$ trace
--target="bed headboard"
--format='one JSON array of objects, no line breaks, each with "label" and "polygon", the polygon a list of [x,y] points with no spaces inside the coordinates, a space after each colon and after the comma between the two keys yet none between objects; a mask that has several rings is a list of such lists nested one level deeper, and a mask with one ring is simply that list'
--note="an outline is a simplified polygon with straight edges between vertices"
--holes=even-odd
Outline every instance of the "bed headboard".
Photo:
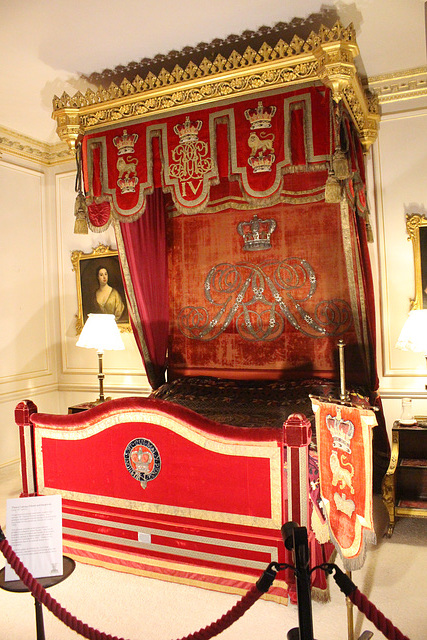
[{"label": "bed headboard", "polygon": [[252,34],[233,41],[233,50],[206,46],[205,56],[198,53],[195,60],[164,57],[164,67],[145,68],[145,74],[81,96],[54,98],[54,112],[60,137],[75,146],[83,177],[85,205],[80,208],[80,221],[99,232],[114,224],[133,330],[153,388],[163,383],[166,368],[171,378],[198,374],[272,379],[309,376],[338,377],[337,339],[343,338],[347,346],[348,379],[375,387],[374,318],[367,242],[369,231],[363,155],[375,138],[379,118],[377,104],[363,91],[354,60],[359,53],[352,25],[344,27],[338,22],[330,28],[323,26],[304,39],[296,35],[287,41],[279,26],[265,33],[265,40],[255,48]]}]

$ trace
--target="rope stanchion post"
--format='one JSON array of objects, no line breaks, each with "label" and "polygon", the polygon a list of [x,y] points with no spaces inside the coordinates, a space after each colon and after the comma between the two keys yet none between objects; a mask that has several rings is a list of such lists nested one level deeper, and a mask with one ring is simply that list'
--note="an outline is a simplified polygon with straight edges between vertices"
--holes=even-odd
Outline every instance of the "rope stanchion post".
[{"label": "rope stanchion post", "polygon": [[288,639],[309,640],[314,640],[313,635],[313,627],[311,598],[310,575],[309,563],[310,557],[308,544],[307,529],[304,527],[300,527],[294,522],[289,522],[282,526],[281,532],[285,546],[288,550],[292,550],[294,560],[297,591],[298,615],[299,629],[291,629],[288,634]]},{"label": "rope stanchion post", "polygon": [[[353,605],[349,597],[346,597],[347,617],[348,636],[348,640],[354,640],[354,624],[353,609]],[[351,572],[348,571],[347,575],[351,581],[352,576]]]}]

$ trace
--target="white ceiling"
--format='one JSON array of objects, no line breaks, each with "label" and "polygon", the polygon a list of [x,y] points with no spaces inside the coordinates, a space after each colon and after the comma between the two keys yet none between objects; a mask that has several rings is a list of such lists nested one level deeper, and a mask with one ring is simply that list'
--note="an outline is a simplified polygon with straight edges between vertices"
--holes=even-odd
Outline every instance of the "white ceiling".
[{"label": "white ceiling", "polygon": [[72,95],[88,86],[81,76],[176,50],[251,30],[256,31],[262,26],[272,26],[278,22],[289,22],[294,18],[306,19],[309,15],[335,8],[344,26],[353,21],[360,51],[359,69],[369,76],[424,66],[426,61],[425,1],[420,0],[332,0],[323,3],[318,0],[154,0],[127,0],[123,3],[109,0],[0,0],[0,125],[45,142],[58,142],[52,117],[52,97],[66,92]]}]

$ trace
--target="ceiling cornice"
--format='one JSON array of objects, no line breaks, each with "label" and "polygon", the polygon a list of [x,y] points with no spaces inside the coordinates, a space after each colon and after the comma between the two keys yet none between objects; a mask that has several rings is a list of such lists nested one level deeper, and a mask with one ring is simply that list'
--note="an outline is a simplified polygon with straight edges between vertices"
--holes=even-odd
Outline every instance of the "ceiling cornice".
[{"label": "ceiling cornice", "polygon": [[378,97],[378,101],[380,105],[427,96],[427,66],[422,66],[411,69],[374,76],[368,78],[368,85],[371,91]]},{"label": "ceiling cornice", "polygon": [[4,127],[0,127],[0,157],[4,153],[21,158],[32,161],[45,166],[51,166],[63,163],[74,159],[74,155],[67,144],[61,142],[53,144],[43,142]]}]

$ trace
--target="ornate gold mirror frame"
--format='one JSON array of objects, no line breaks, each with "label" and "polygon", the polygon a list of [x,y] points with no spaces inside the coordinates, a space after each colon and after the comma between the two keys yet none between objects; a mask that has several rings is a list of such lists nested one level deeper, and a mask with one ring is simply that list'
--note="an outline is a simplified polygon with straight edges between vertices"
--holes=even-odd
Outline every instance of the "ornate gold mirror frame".
[{"label": "ornate gold mirror frame", "polygon": [[420,309],[427,308],[427,219],[425,215],[415,214],[406,214],[406,227],[409,238],[412,239],[414,259],[415,287],[415,298],[411,303],[411,309]]},{"label": "ornate gold mirror frame", "polygon": [[320,81],[331,89],[334,100],[344,102],[356,126],[365,152],[376,139],[379,119],[378,100],[366,94],[356,70],[354,60],[359,52],[352,23],[345,29],[338,20],[332,28],[322,26],[317,34],[312,31],[306,41],[295,34],[289,44],[280,37],[273,46],[265,42],[257,51],[242,40],[227,58],[220,53],[210,59],[206,57],[198,64],[190,60],[181,66],[177,64],[168,71],[164,66],[156,75],[150,71],[143,78],[138,75],[130,82],[126,77],[118,84],[113,83],[107,88],[100,88],[95,92],[88,89],[84,95],[80,92],[72,97],[65,93],[53,99],[53,117],[57,122],[57,132],[61,140],[66,141],[73,150],[78,139],[87,132],[116,123],[120,124],[154,115],[163,116],[174,111],[192,106],[203,106],[226,99],[259,93],[305,82]]}]

